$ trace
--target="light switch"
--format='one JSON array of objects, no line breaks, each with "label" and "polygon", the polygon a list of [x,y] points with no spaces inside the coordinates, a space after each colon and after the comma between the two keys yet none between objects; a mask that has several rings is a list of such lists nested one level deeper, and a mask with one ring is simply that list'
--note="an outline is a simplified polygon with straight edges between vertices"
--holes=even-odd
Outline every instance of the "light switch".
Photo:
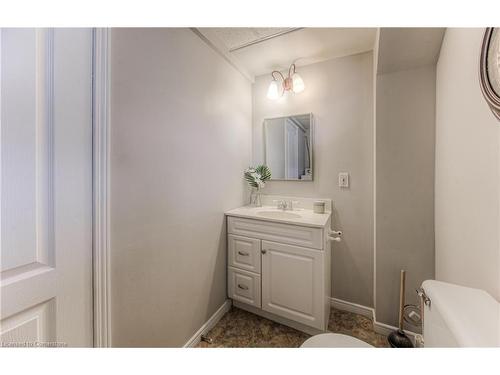
[{"label": "light switch", "polygon": [[339,187],[344,188],[348,188],[349,186],[349,174],[346,172],[340,172],[338,176],[338,183]]}]

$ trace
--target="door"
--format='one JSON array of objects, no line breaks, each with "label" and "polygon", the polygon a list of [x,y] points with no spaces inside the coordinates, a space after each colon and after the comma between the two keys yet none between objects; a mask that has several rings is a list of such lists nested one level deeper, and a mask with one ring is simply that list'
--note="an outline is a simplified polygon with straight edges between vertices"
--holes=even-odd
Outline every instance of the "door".
[{"label": "door", "polygon": [[317,250],[313,250],[291,245],[280,244],[263,240],[262,245],[263,254],[262,259],[262,309],[280,316],[320,329],[324,329],[323,311],[324,307],[323,262],[324,252]]},{"label": "door", "polygon": [[298,127],[293,122],[286,118],[285,125],[285,167],[286,179],[298,179],[299,175],[298,173],[299,169],[298,150]]},{"label": "door", "polygon": [[92,31],[88,29],[1,29],[0,49],[1,177],[1,279],[0,340],[3,346],[26,342],[30,345],[92,346],[92,101]]}]

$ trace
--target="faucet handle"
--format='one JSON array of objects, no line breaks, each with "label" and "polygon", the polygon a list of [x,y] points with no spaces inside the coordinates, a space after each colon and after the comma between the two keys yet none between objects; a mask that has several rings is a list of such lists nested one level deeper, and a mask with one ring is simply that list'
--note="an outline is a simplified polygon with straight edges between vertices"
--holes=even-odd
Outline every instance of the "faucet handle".
[{"label": "faucet handle", "polygon": [[287,208],[290,210],[293,210],[293,206],[296,204],[298,204],[301,202],[294,200],[289,200],[287,204]]},{"label": "faucet handle", "polygon": [[280,209],[286,208],[286,204],[287,204],[285,200],[275,200],[277,199],[273,200],[274,201],[272,202],[277,204],[277,208]]}]

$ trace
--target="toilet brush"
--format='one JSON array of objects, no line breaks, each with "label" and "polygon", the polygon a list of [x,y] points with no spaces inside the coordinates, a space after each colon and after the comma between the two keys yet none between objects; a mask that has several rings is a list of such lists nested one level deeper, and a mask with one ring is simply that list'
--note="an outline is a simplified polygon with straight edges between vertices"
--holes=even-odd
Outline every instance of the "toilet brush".
[{"label": "toilet brush", "polygon": [[405,302],[405,287],[406,271],[401,269],[400,280],[400,293],[399,316],[399,320],[398,329],[390,333],[388,337],[388,341],[392,348],[409,348],[413,347],[412,341],[410,339],[405,333],[403,329],[403,318]]}]

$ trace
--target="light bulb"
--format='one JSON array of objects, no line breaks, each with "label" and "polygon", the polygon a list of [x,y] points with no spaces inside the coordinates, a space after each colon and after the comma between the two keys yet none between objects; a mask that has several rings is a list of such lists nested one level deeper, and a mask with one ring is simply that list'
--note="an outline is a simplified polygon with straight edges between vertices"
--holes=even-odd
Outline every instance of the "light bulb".
[{"label": "light bulb", "polygon": [[267,98],[274,100],[275,100],[279,99],[280,95],[279,94],[278,82],[275,80],[274,80],[270,83],[267,94]]},{"label": "light bulb", "polygon": [[293,91],[294,93],[298,93],[302,92],[305,88],[305,86],[304,82],[301,77],[298,73],[294,73],[292,77],[293,85]]}]

